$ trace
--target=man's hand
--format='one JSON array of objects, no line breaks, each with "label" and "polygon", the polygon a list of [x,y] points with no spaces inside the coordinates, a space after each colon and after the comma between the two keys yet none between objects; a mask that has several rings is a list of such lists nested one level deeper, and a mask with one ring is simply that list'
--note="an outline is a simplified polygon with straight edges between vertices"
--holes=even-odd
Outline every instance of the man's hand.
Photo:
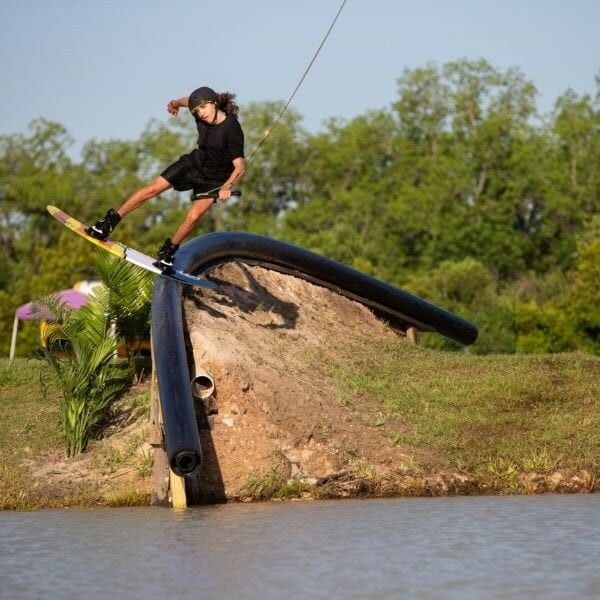
[{"label": "man's hand", "polygon": [[219,190],[218,196],[218,200],[223,201],[224,201],[231,197],[231,189],[228,187],[221,187]]},{"label": "man's hand", "polygon": [[180,107],[180,106],[177,100],[170,100],[168,104],[167,105],[167,111],[172,115],[176,117],[178,115],[178,111]]},{"label": "man's hand", "polygon": [[228,179],[223,184],[218,193],[218,200],[224,201],[231,197],[231,190],[242,178],[245,172],[245,163],[244,158],[238,157],[233,160],[233,171]]}]

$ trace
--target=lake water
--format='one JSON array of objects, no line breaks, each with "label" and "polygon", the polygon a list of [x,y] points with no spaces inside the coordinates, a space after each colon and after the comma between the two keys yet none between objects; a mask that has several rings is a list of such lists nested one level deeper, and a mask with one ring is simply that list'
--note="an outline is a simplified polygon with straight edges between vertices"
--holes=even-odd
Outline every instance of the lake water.
[{"label": "lake water", "polygon": [[178,511],[158,508],[58,510],[29,513],[0,513],[0,599],[35,598],[142,598],[146,599],[233,598],[600,598],[600,494],[585,495],[371,500],[248,504],[201,507]]}]

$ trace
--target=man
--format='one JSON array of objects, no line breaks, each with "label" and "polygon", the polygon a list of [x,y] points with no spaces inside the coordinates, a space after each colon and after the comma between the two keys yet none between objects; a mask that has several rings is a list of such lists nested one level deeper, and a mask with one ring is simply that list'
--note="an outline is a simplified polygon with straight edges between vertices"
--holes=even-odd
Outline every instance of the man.
[{"label": "man", "polygon": [[195,119],[198,132],[198,146],[191,153],[182,156],[167,168],[155,179],[132,194],[117,210],[109,209],[106,216],[87,229],[89,235],[102,240],[108,237],[123,217],[130,213],[146,201],[172,188],[178,191],[192,190],[192,204],[185,218],[171,238],[167,238],[158,251],[156,265],[165,270],[170,270],[180,244],[193,230],[198,222],[215,200],[212,194],[216,194],[218,200],[226,201],[232,194],[232,190],[245,174],[244,145],[244,135],[237,118],[239,108],[233,101],[235,95],[227,92],[218,94],[209,87],[199,87],[188,96],[168,102],[167,111],[176,117],[180,108],[187,107]]}]

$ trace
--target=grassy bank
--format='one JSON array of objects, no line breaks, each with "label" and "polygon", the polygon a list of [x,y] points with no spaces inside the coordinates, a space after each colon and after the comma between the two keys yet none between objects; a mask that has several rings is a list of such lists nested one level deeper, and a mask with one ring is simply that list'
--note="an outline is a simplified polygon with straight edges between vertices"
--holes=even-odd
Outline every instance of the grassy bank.
[{"label": "grassy bank", "polygon": [[391,342],[382,346],[362,348],[359,355],[351,355],[333,369],[341,400],[350,407],[365,394],[380,404],[379,425],[394,421],[396,427],[389,435],[390,443],[401,445],[414,456],[416,467],[427,472],[452,471],[467,474],[475,490],[502,493],[523,493],[555,489],[569,491],[569,480],[576,489],[594,489],[600,477],[600,358],[584,354],[475,356],[466,354],[446,353],[411,347],[401,342]]},{"label": "grassy bank", "polygon": [[45,363],[35,360],[16,359],[12,364],[5,360],[0,360],[0,508],[25,507],[33,502],[32,497],[31,482],[27,468],[23,464],[23,460],[42,452],[63,447],[58,424],[58,405],[55,399],[57,391],[50,381],[50,373]]},{"label": "grassy bank", "polygon": [[[348,477],[310,487],[275,474],[267,481],[252,480],[247,499],[296,496],[329,497],[348,495],[422,495],[452,493],[533,493],[549,491],[594,491],[600,479],[600,358],[583,354],[478,356],[429,350],[393,340],[372,346],[348,344],[346,354],[337,358],[335,364],[312,356],[335,382],[336,396],[322,401],[338,402],[366,426],[386,431],[382,443],[400,449],[406,458],[393,477],[385,480],[369,471],[369,465],[358,465]],[[0,360],[0,508],[25,509],[47,506],[68,506],[145,504],[149,502],[151,457],[142,450],[148,439],[149,386],[136,386],[115,408],[101,440],[94,442],[82,457],[64,461],[58,416],[59,391],[51,382],[50,371],[42,360]],[[53,465],[44,471],[44,463]]]},{"label": "grassy bank", "polygon": [[147,504],[149,499],[149,478],[151,465],[148,458],[140,453],[140,449],[148,439],[147,418],[149,402],[149,389],[147,385],[137,386],[115,406],[101,440],[91,443],[89,452],[76,459],[64,460],[64,445],[59,426],[59,391],[52,379],[50,369],[44,361],[20,359],[11,362],[3,358],[0,362],[0,509],[32,509],[37,507]]}]

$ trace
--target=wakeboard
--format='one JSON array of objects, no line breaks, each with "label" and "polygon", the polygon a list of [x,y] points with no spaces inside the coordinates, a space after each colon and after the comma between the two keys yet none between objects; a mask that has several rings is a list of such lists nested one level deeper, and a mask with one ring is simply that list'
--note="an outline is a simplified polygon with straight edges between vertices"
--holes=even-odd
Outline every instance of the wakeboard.
[{"label": "wakeboard", "polygon": [[124,260],[163,277],[188,285],[207,288],[216,288],[217,284],[203,277],[197,277],[175,269],[169,272],[165,272],[154,264],[155,259],[123,244],[119,242],[109,239],[103,241],[95,238],[86,233],[87,226],[60,209],[52,205],[48,205],[47,210],[56,220],[63,224],[71,230],[96,246]]}]

